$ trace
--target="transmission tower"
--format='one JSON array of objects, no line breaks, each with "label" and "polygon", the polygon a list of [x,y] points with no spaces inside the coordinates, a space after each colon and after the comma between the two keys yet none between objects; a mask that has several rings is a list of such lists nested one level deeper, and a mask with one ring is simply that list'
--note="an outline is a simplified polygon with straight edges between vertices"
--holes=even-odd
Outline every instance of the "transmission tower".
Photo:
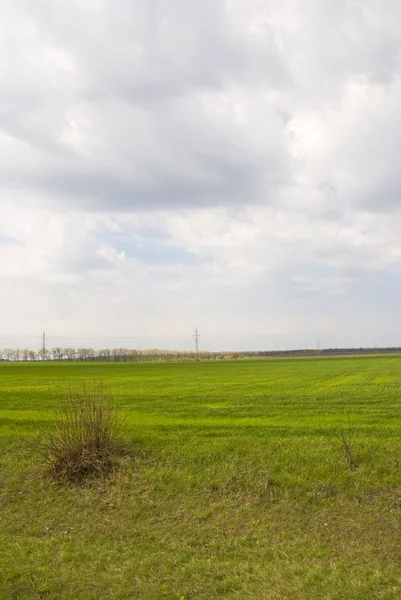
[{"label": "transmission tower", "polygon": [[42,336],[42,360],[45,361],[46,359],[46,336],[45,331],[43,331]]},{"label": "transmission tower", "polygon": [[197,327],[195,327],[194,334],[193,336],[195,341],[195,360],[198,361],[199,361],[199,339],[200,335],[198,330]]}]

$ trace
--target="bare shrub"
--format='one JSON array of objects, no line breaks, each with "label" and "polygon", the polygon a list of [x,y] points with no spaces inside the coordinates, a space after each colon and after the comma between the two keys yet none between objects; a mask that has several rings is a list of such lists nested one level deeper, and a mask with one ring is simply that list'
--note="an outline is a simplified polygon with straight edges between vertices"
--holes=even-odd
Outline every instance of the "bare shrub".
[{"label": "bare shrub", "polygon": [[50,426],[44,433],[44,439],[41,446],[47,472],[55,479],[69,481],[78,481],[92,475],[105,475],[110,471],[123,451],[125,445],[121,436],[121,423],[118,412],[111,396],[101,381],[83,381],[75,387],[69,386],[65,388],[61,398],[55,409],[55,414]]}]

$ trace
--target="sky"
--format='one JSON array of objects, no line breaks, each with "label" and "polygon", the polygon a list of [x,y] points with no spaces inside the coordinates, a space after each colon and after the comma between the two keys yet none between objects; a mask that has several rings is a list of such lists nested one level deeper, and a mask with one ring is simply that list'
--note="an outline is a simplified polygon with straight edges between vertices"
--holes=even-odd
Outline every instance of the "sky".
[{"label": "sky", "polygon": [[211,350],[282,349],[328,347],[401,345],[401,2],[391,0],[161,0],[1,0],[0,15],[0,348],[22,346],[37,349],[44,329],[50,346],[193,348],[193,327],[199,327],[201,348]]}]

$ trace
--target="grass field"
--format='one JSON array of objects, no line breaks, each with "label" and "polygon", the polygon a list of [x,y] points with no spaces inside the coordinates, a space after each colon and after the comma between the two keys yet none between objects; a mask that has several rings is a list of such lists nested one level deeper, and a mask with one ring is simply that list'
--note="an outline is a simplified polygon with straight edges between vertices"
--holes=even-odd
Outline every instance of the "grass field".
[{"label": "grass field", "polygon": [[[0,599],[19,599],[120,600],[197,599],[392,600],[401,598],[401,356],[365,358],[226,361],[191,364],[158,363],[90,364],[0,364]],[[77,486],[61,486],[45,479],[39,471],[40,460],[35,451],[39,430],[51,418],[51,407],[66,383],[84,378],[101,378],[112,391],[125,420],[125,436],[132,440],[136,458],[123,461],[121,469],[108,480]],[[347,465],[343,449],[342,432],[350,444],[355,469]]]}]

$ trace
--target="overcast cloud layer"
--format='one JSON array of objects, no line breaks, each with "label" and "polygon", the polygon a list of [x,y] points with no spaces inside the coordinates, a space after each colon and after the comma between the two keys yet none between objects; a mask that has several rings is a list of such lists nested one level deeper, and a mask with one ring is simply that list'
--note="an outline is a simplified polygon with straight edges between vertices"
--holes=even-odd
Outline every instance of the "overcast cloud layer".
[{"label": "overcast cloud layer", "polygon": [[397,0],[263,0],[80,0],[2,0],[0,8],[0,348],[16,344],[38,347],[40,331],[45,327],[51,344],[191,348],[193,326],[199,326],[204,349],[284,348],[326,346],[401,345],[401,166],[401,3]]}]

